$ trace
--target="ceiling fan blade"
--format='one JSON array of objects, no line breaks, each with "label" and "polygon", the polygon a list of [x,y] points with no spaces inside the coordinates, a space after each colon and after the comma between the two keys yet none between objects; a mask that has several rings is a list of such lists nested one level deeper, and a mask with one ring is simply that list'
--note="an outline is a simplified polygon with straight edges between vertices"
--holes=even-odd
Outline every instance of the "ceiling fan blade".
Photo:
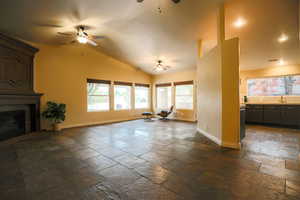
[{"label": "ceiling fan blade", "polygon": [[35,26],[43,27],[56,28],[62,28],[63,26],[55,24],[49,23],[34,23]]},{"label": "ceiling fan blade", "polygon": [[94,37],[92,38],[96,40],[100,39],[104,39],[106,37],[104,36],[91,36]]},{"label": "ceiling fan blade", "polygon": [[57,34],[65,36],[74,36],[74,33],[68,32],[57,32]]},{"label": "ceiling fan blade", "polygon": [[144,1],[145,0],[137,0],[138,3],[140,3]]},{"label": "ceiling fan blade", "polygon": [[172,0],[173,2],[177,4],[178,3],[182,0]]},{"label": "ceiling fan blade", "polygon": [[88,38],[87,43],[93,46],[97,46],[99,45],[95,42],[89,39]]}]

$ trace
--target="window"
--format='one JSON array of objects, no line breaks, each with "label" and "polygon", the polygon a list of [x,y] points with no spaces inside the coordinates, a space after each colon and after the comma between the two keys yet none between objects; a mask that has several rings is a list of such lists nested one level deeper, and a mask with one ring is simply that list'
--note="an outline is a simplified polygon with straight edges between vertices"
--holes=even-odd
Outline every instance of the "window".
[{"label": "window", "polygon": [[88,101],[88,112],[99,111],[108,111],[110,108],[110,81],[105,81],[88,79],[87,87],[87,91],[88,97],[87,95]]},{"label": "window", "polygon": [[156,84],[157,90],[157,108],[160,109],[170,109],[172,103],[171,94],[171,84],[158,84],[157,86]]},{"label": "window", "polygon": [[285,87],[284,78],[282,77],[276,77],[274,78],[268,78],[254,79],[248,80],[248,95],[251,96],[278,96],[285,95]]},{"label": "window", "polygon": [[176,94],[175,99],[176,105],[176,109],[193,109],[193,82],[184,82],[180,83],[175,83],[176,91],[175,89]]},{"label": "window", "polygon": [[287,91],[288,95],[300,96],[300,75],[297,75],[293,76],[287,76],[286,79],[287,87]]},{"label": "window", "polygon": [[114,109],[117,110],[124,110],[131,109],[131,93],[132,85],[131,83],[119,82],[115,82],[114,89]]},{"label": "window", "polygon": [[247,80],[248,90],[248,96],[273,96],[294,95],[300,95],[300,78],[299,74],[294,76],[287,76],[275,77],[265,78],[251,79]]},{"label": "window", "polygon": [[138,109],[142,109],[149,108],[149,85],[140,84],[136,84],[135,87],[135,108]]}]

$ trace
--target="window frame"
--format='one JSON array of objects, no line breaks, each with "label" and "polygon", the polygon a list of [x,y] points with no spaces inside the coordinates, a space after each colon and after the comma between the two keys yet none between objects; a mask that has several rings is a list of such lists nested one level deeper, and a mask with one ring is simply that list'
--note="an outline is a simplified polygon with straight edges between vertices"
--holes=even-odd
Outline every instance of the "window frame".
[{"label": "window frame", "polygon": [[[90,84],[96,84],[107,85],[108,87],[108,95],[89,95],[88,90],[87,93],[87,111],[88,113],[99,112],[109,112],[111,109],[111,81],[107,80],[90,79],[87,79],[87,85]],[[101,109],[93,110],[89,110],[89,104],[88,100],[90,96],[103,96],[108,97],[108,109]]]},{"label": "window frame", "polygon": [[252,95],[250,96],[249,93],[249,88],[248,81],[250,80],[261,79],[265,79],[280,78],[284,78],[285,89],[286,87],[287,89],[286,84],[286,80],[285,78],[287,77],[300,76],[300,74],[289,74],[291,75],[286,75],[272,76],[268,76],[260,77],[262,76],[256,77],[249,77],[245,79],[246,81],[245,80],[246,88],[246,93],[248,97],[275,97],[286,96],[296,97],[300,96],[300,94],[296,95],[298,94],[292,95],[294,94],[289,94],[289,92],[286,88],[285,93],[286,94],[280,95],[276,95],[262,96]]},{"label": "window frame", "polygon": [[173,90],[172,92],[173,88],[172,90],[172,83],[159,83],[161,84],[157,84],[155,85],[156,101],[156,109],[171,109],[169,108],[162,108],[158,106],[158,90],[159,88],[168,87],[170,88],[170,93],[171,91],[170,98],[170,105],[171,107],[173,102],[172,101]]},{"label": "window frame", "polygon": [[[174,94],[175,102],[175,108],[178,110],[186,110],[193,111],[194,109],[194,94],[195,96],[194,91],[195,87],[194,85],[194,81],[184,81],[182,82],[174,82],[174,88],[175,96]],[[188,85],[192,86],[192,96],[191,94],[192,102],[192,108],[178,108],[177,105],[177,86],[186,86],[184,85]],[[189,95],[180,95],[183,96],[191,96]]]},{"label": "window frame", "polygon": [[[128,82],[114,81],[113,90],[114,99],[114,103],[113,107],[114,111],[121,111],[132,110],[132,101],[133,103],[132,99],[132,96],[133,92],[132,94],[133,83]],[[129,102],[129,108],[121,109],[117,109],[116,106],[116,86],[123,86],[128,87],[130,88],[129,92],[130,90],[129,99],[130,97]]]},{"label": "window frame", "polygon": [[[151,92],[151,89],[150,84],[145,84],[135,83],[134,88],[134,108],[135,110],[139,110],[150,109],[151,105],[151,94],[150,96]],[[136,105],[136,100],[137,96],[136,93],[136,89],[137,87],[142,88],[147,88],[148,90],[148,94],[147,101],[148,99],[147,106],[148,107],[141,108],[137,108]]]}]

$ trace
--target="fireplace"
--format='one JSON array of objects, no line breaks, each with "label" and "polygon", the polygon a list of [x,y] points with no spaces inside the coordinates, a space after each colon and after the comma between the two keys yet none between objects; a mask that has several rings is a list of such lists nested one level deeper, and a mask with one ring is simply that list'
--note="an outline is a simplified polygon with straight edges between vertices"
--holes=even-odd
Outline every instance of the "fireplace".
[{"label": "fireplace", "polygon": [[34,81],[33,77],[34,65],[34,57],[38,49],[22,42],[6,36],[0,33],[0,141],[32,132],[40,131],[40,98],[42,94],[35,93],[34,88]]},{"label": "fireplace", "polygon": [[0,95],[0,141],[8,139],[25,134],[38,131],[40,130],[40,95],[36,94],[28,95]]},{"label": "fireplace", "polygon": [[14,110],[12,111],[0,111],[0,141],[8,139],[14,137],[19,136],[24,134],[30,130],[30,117],[28,118],[26,110]]}]

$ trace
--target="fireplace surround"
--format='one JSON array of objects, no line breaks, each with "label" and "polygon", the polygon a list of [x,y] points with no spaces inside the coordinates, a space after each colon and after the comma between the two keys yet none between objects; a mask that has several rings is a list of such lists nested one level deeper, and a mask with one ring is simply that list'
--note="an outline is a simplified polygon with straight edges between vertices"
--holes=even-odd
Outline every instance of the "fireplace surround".
[{"label": "fireplace surround", "polygon": [[38,50],[30,45],[4,35],[0,33],[0,121],[0,140],[8,139],[20,135],[38,131],[40,130],[40,100],[41,94],[34,92],[33,85],[34,57]]}]

